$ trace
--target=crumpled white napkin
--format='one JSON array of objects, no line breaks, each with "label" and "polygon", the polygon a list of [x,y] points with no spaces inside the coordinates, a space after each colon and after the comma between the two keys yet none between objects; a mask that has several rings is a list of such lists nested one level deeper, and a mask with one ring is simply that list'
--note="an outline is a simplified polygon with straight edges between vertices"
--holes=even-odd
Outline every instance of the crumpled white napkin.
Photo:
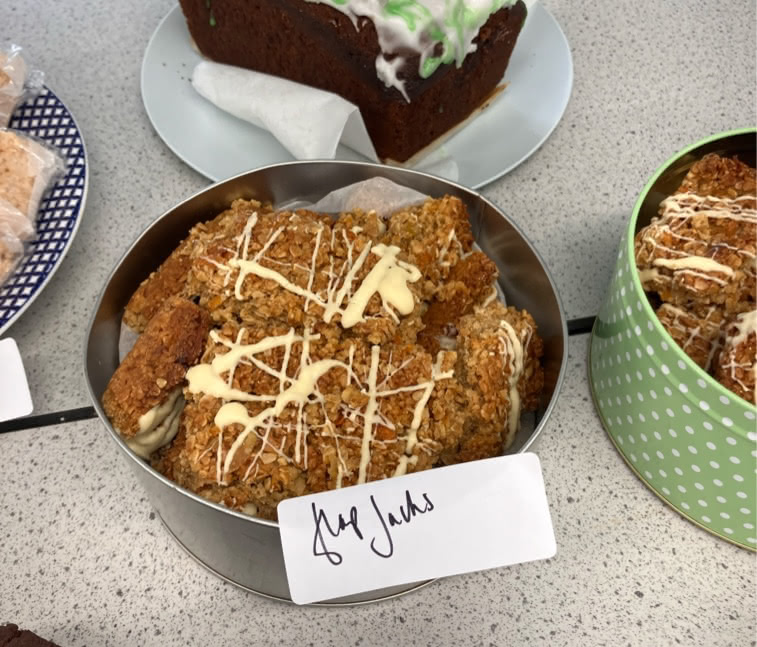
[{"label": "crumpled white napkin", "polygon": [[[379,161],[357,106],[332,93],[277,77],[237,67],[202,60],[193,70],[192,85],[199,94],[221,109],[270,132],[296,159],[333,159],[340,143],[354,150],[375,162]],[[458,177],[457,163],[439,146],[412,164],[415,168],[456,181]]]}]

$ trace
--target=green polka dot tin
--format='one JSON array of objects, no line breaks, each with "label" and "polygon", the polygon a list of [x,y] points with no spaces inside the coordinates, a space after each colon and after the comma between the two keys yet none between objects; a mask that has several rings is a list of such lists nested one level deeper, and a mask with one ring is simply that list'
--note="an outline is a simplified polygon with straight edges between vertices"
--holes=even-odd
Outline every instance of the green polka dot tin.
[{"label": "green polka dot tin", "polygon": [[639,198],[620,248],[607,296],[595,323],[590,348],[589,373],[595,404],[607,432],[633,471],[657,494],[687,518],[719,536],[746,548],[757,549],[757,408],[721,386],[684,353],[660,324],[643,290],[634,261],[634,235],[656,215],[660,202],[677,188],[693,163],[708,153],[734,156],[754,167],[757,129],[751,128],[716,135],[685,149],[663,165],[654,175]]}]

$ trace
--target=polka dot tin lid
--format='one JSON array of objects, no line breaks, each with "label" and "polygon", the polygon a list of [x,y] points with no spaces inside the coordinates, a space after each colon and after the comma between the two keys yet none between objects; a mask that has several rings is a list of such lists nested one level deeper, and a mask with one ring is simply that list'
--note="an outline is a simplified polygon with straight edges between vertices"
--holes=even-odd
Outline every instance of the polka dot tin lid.
[{"label": "polka dot tin lid", "polygon": [[641,194],[621,245],[609,290],[595,324],[590,347],[589,374],[596,406],[606,431],[632,470],[657,494],[687,518],[719,536],[747,548],[757,549],[757,408],[720,385],[688,357],[660,324],[641,286],[634,258],[634,234],[656,214],[660,202],[674,191],[692,164],[710,151],[729,156],[735,155],[754,166],[755,159],[755,128],[718,134],[683,150],[659,168]]}]

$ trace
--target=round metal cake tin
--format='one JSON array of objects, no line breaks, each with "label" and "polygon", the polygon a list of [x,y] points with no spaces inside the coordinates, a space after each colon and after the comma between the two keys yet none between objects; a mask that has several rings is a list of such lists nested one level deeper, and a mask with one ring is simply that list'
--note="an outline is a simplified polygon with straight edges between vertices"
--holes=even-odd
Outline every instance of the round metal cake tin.
[{"label": "round metal cake tin", "polygon": [[[118,345],[123,309],[136,288],[173,250],[194,224],[210,219],[228,207],[235,198],[267,200],[275,206],[298,200],[313,202],[335,189],[379,176],[437,198],[447,194],[458,196],[467,206],[476,242],[498,264],[500,283],[509,305],[527,309],[533,315],[544,342],[545,391],[534,428],[519,433],[508,453],[526,451],[544,427],[562,384],[567,362],[567,326],[554,283],[539,256],[520,230],[496,206],[470,189],[420,172],[366,163],[339,161],[307,161],[279,164],[258,169],[210,186],[164,213],[147,228],[118,262],[96,303],[85,341],[85,377],[98,415],[130,465],[168,530],[184,549],[209,570],[246,590],[284,601],[290,598],[277,523],[247,516],[208,501],[166,479],[131,451],[112,427],[101,406],[102,395],[119,362]],[[342,598],[326,604],[356,604],[379,600],[413,590],[425,583],[414,583]]]},{"label": "round metal cake tin", "polygon": [[754,477],[757,452],[757,408],[720,385],[686,355],[661,325],[643,289],[635,263],[634,236],[657,215],[660,202],[675,191],[694,162],[710,152],[737,158],[754,167],[757,129],[749,128],[714,135],[685,149],[663,164],[642,191],[619,249],[615,270],[603,305],[595,323],[590,346],[589,373],[595,404],[606,430],[622,457],[636,474],[656,494],[691,521],[721,537],[746,548],[757,548],[757,484]]}]

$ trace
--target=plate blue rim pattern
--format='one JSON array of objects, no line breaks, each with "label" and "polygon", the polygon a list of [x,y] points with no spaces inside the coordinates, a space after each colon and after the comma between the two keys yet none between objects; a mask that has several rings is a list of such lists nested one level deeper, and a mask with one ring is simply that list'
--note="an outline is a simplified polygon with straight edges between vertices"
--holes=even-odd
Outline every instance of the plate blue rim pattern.
[{"label": "plate blue rim pattern", "polygon": [[78,126],[68,109],[53,91],[45,85],[39,95],[18,107],[11,118],[9,128],[34,137],[53,146],[62,154],[66,161],[66,172],[47,192],[41,202],[37,217],[36,236],[27,246],[25,255],[13,274],[0,289],[0,334],[4,333],[36,298],[59,267],[73,240],[78,229],[85,204],[88,185],[88,174],[85,144]]}]

